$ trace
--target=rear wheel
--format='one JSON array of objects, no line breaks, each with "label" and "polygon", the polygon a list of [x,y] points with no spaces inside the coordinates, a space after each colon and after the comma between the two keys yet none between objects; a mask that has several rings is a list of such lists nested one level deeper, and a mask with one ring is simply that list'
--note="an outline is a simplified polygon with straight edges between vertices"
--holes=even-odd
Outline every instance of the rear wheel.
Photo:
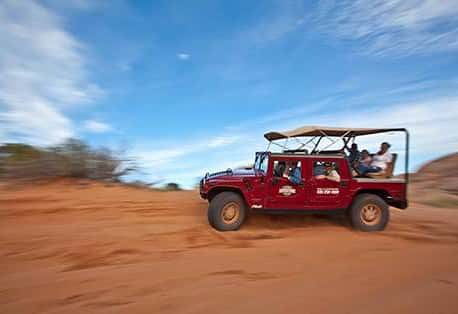
[{"label": "rear wheel", "polygon": [[353,226],[355,228],[362,231],[379,231],[384,230],[389,220],[389,206],[383,199],[376,195],[372,194],[362,194],[357,196],[352,205],[350,209],[350,219]]},{"label": "rear wheel", "polygon": [[222,192],[214,197],[211,201],[209,206],[208,213],[208,220],[211,226],[220,231],[229,231],[238,230],[244,221],[246,214],[246,208],[245,203],[243,199],[239,194],[232,192]]}]

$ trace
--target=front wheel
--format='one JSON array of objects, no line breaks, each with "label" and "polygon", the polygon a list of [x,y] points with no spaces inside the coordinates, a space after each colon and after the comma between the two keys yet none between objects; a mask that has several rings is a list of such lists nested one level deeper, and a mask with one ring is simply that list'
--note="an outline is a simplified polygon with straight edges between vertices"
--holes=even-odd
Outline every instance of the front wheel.
[{"label": "front wheel", "polygon": [[379,231],[384,230],[389,220],[389,206],[383,199],[376,195],[372,194],[360,194],[354,201],[350,209],[350,219],[353,226],[355,228],[362,231]]},{"label": "front wheel", "polygon": [[245,203],[243,199],[239,194],[232,192],[222,192],[214,197],[211,201],[209,206],[208,213],[208,220],[211,226],[220,231],[231,231],[238,230],[244,221],[246,216],[246,208]]}]

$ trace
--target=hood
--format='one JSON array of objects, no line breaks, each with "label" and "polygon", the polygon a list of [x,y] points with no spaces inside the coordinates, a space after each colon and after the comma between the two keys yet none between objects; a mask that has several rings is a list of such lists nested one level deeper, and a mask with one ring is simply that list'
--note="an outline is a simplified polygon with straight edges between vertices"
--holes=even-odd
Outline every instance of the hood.
[{"label": "hood", "polygon": [[255,170],[251,168],[252,169],[239,169],[231,170],[233,169],[228,169],[225,171],[218,172],[210,174],[208,174],[204,177],[207,179],[219,178],[227,176],[232,177],[244,177],[255,176],[256,174]]}]

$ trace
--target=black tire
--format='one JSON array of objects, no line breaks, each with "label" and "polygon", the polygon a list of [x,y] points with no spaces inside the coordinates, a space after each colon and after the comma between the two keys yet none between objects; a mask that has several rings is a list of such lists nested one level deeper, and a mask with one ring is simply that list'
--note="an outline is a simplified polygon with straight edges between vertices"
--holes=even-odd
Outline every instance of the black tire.
[{"label": "black tire", "polygon": [[[214,197],[211,201],[209,205],[208,212],[208,220],[211,226],[217,230],[222,231],[233,231],[238,230],[243,223],[246,217],[246,205],[243,199],[239,194],[232,192],[221,192]],[[238,214],[234,214],[233,218],[229,213],[229,216],[225,215],[229,210],[231,214],[232,212],[238,211]]]},{"label": "black tire", "polygon": [[384,230],[389,221],[389,205],[380,197],[373,194],[361,194],[356,197],[351,206],[349,213],[350,222],[355,229],[368,232],[375,231],[380,231]]}]

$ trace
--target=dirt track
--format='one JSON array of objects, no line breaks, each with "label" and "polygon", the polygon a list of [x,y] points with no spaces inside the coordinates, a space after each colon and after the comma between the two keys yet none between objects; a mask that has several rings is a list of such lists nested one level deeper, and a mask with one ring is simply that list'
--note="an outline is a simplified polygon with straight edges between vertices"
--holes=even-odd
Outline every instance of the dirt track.
[{"label": "dirt track", "polygon": [[0,186],[0,313],[290,313],[458,313],[458,210],[430,208],[414,204],[405,212],[392,211],[392,220],[386,232],[372,234],[353,232],[342,219],[305,216],[276,217],[252,216],[241,231],[230,233],[218,233],[209,227],[206,220],[206,203],[200,200],[196,192],[158,192],[115,186],[60,181],[38,187],[14,188]]}]

